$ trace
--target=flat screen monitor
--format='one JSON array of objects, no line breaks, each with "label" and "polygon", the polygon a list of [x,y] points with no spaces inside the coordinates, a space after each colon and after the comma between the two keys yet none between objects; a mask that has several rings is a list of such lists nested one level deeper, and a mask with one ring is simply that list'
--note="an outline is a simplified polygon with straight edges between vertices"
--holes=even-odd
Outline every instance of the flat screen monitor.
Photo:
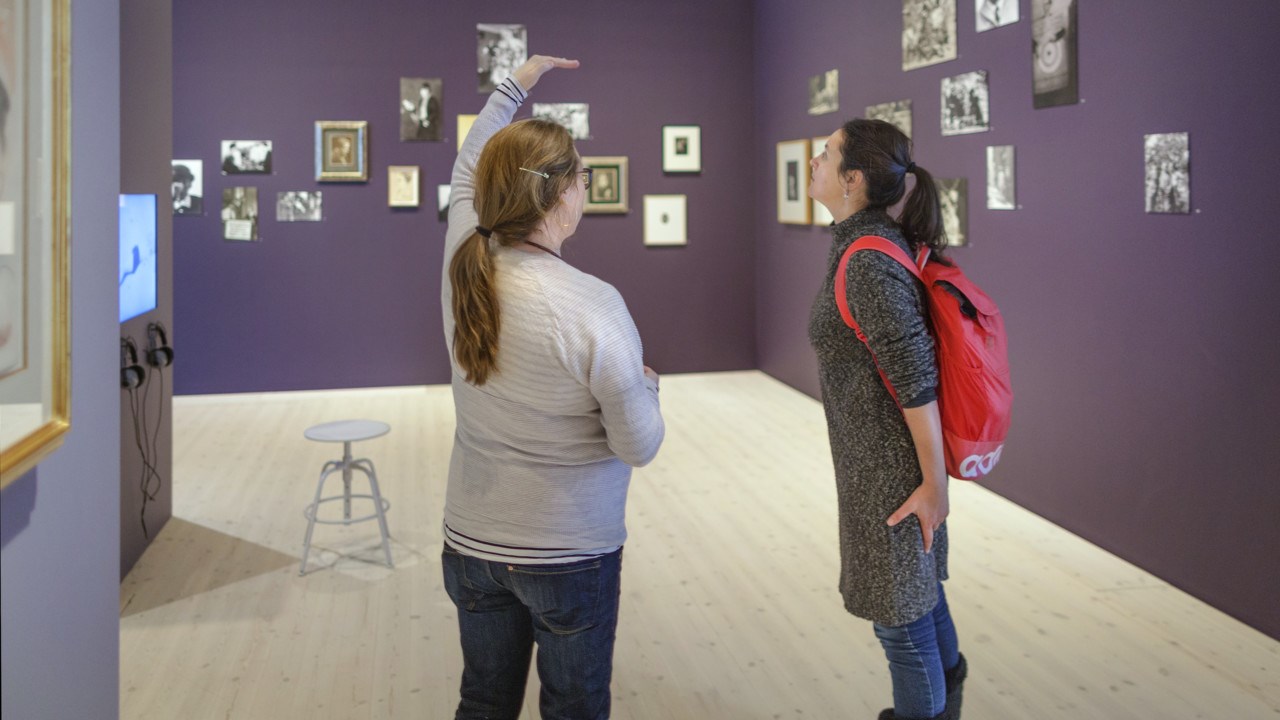
[{"label": "flat screen monitor", "polygon": [[121,323],[155,309],[157,301],[157,194],[121,194],[119,201],[119,314]]}]

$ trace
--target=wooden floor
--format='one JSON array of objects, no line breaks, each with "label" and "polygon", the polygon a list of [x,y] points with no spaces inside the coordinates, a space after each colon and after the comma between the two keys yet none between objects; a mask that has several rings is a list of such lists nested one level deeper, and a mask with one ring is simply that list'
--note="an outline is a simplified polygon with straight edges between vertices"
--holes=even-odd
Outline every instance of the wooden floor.
[{"label": "wooden floor", "polygon": [[[460,665],[455,611],[442,589],[439,564],[443,494],[454,421],[448,387],[177,398],[174,403],[174,516],[121,587],[121,717],[130,719],[451,718],[457,699]],[[668,438],[656,461],[632,478],[612,716],[647,720],[871,718],[891,701],[887,669],[869,624],[845,613],[835,587],[838,569],[834,487],[821,405],[758,372],[664,377],[662,398]],[[971,674],[966,691],[965,719],[1076,718],[1123,720],[1280,718],[1280,644],[974,484],[952,482],[950,599]],[[298,577],[305,522],[301,509],[310,501],[318,471],[341,447],[305,441],[301,431],[312,424],[343,418],[377,418],[393,426],[389,436],[357,445],[356,454],[374,459],[390,509],[395,570],[382,566],[376,524],[316,527],[313,572]],[[524,717],[538,718],[536,676],[530,682]]]}]

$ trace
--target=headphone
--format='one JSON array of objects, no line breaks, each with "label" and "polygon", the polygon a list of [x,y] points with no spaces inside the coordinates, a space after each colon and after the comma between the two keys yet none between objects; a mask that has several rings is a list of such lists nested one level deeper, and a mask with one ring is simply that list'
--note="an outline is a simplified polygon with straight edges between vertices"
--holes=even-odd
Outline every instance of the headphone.
[{"label": "headphone", "polygon": [[121,338],[121,371],[120,380],[122,388],[132,390],[141,386],[145,379],[146,374],[145,370],[138,362],[137,348],[132,338]]},{"label": "headphone", "polygon": [[167,367],[172,364],[174,357],[174,350],[168,346],[167,336],[163,324],[156,322],[152,322],[147,326],[148,344],[146,355],[146,362],[153,367],[160,368]]}]

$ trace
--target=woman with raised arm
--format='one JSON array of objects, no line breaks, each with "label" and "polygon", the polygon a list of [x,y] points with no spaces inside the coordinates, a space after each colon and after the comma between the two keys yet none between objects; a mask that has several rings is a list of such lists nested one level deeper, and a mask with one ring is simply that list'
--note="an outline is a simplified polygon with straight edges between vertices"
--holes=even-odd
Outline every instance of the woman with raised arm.
[{"label": "woman with raised arm", "polygon": [[452,365],[457,424],[445,501],[443,565],[445,588],[457,607],[464,662],[458,718],[517,718],[523,700],[531,655],[536,644],[542,717],[594,719],[609,717],[612,659],[619,604],[625,505],[632,466],[642,466],[654,458],[664,436],[656,373],[643,364],[640,337],[621,297],[611,285],[576,269],[562,258],[562,245],[577,229],[590,179],[565,127],[543,120],[510,121],[540,77],[554,68],[577,68],[578,61],[535,55],[498,86],[471,128],[454,166],[442,285],[443,325]]}]

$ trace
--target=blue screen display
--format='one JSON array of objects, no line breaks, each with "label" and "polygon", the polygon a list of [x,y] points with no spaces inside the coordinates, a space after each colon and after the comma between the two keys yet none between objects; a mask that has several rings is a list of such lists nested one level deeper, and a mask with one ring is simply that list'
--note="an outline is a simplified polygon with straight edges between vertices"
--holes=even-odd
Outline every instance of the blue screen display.
[{"label": "blue screen display", "polygon": [[118,277],[120,316],[121,323],[155,309],[157,300],[157,196],[153,194],[121,194],[119,201],[119,256],[120,260]]}]

